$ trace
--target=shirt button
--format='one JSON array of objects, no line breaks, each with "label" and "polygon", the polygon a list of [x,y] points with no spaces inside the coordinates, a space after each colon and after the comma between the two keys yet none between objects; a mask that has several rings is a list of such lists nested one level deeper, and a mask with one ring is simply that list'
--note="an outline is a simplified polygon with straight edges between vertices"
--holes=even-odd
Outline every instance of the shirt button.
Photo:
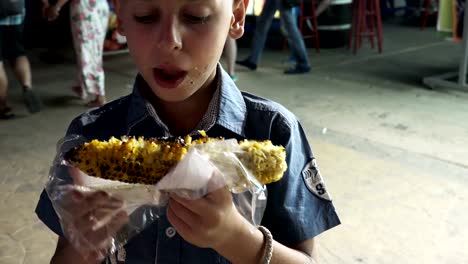
[{"label": "shirt button", "polygon": [[168,227],[166,230],[166,236],[170,238],[174,237],[176,235],[176,231],[175,228],[171,227]]}]

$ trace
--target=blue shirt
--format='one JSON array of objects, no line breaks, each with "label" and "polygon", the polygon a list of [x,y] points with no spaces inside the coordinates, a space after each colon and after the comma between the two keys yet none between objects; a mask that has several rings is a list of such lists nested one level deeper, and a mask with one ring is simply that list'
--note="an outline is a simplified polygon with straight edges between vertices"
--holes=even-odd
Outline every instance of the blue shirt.
[{"label": "blue shirt", "polygon": [[[218,112],[216,121],[207,132],[209,136],[241,139],[270,140],[276,145],[281,145],[286,148],[288,169],[281,180],[267,185],[268,192],[267,205],[262,222],[272,233],[275,240],[287,246],[291,246],[316,236],[322,232],[340,224],[339,220],[324,184],[305,134],[297,118],[289,111],[278,103],[247,93],[239,91],[227,73],[218,66]],[[139,91],[149,88],[141,77],[137,77],[133,93],[79,117],[72,121],[67,133],[83,135],[89,140],[94,139],[106,140],[113,136],[129,135],[149,137],[161,137],[168,133],[149,110],[146,101]],[[126,263],[135,264],[165,263],[169,264],[190,263],[230,263],[212,249],[201,249],[186,242],[175,232],[164,216],[159,221],[152,224],[130,240],[126,245]],[[36,209],[37,215],[49,228],[60,236],[63,235],[59,221],[47,193],[43,191]]]}]

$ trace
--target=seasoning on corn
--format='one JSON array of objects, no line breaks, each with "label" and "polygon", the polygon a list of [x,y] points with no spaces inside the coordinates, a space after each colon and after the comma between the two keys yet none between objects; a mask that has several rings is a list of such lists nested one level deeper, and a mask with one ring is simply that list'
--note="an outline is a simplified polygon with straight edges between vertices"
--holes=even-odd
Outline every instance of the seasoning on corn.
[{"label": "seasoning on corn", "polygon": [[[201,137],[193,140],[190,135],[183,138],[154,138],[148,139],[129,137],[122,137],[121,140],[113,137],[107,141],[93,140],[75,148],[68,152],[65,157],[70,163],[89,175],[105,179],[135,184],[135,183],[151,185],[155,184],[175,166],[186,154],[190,150],[191,146],[221,140],[223,138],[213,138],[207,137],[205,131],[200,131]],[[269,141],[259,141],[245,140],[238,143],[247,154],[238,157],[261,183],[266,184],[280,180],[287,167],[285,149],[280,146],[275,146]]]}]

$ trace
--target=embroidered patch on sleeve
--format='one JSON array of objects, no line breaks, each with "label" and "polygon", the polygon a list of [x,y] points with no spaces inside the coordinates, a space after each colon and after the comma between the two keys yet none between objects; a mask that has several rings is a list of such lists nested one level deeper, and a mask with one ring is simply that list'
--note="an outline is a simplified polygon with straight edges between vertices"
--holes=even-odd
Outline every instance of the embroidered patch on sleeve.
[{"label": "embroidered patch on sleeve", "polygon": [[302,171],[302,175],[305,183],[307,187],[312,193],[321,198],[326,200],[331,201],[331,197],[329,193],[327,191],[323,178],[321,175],[320,170],[319,171],[315,158],[308,163]]}]

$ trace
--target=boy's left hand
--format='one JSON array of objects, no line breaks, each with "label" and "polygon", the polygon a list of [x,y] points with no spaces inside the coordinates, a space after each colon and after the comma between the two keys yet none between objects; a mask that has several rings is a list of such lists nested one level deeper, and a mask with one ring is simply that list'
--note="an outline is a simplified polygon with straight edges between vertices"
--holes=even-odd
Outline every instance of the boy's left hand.
[{"label": "boy's left hand", "polygon": [[231,239],[248,224],[249,224],[237,210],[233,202],[231,192],[225,187],[213,191],[200,199],[194,200],[187,200],[175,195],[171,196],[167,211],[168,220],[182,237],[188,242],[202,248],[211,248],[215,249],[223,246]]}]

